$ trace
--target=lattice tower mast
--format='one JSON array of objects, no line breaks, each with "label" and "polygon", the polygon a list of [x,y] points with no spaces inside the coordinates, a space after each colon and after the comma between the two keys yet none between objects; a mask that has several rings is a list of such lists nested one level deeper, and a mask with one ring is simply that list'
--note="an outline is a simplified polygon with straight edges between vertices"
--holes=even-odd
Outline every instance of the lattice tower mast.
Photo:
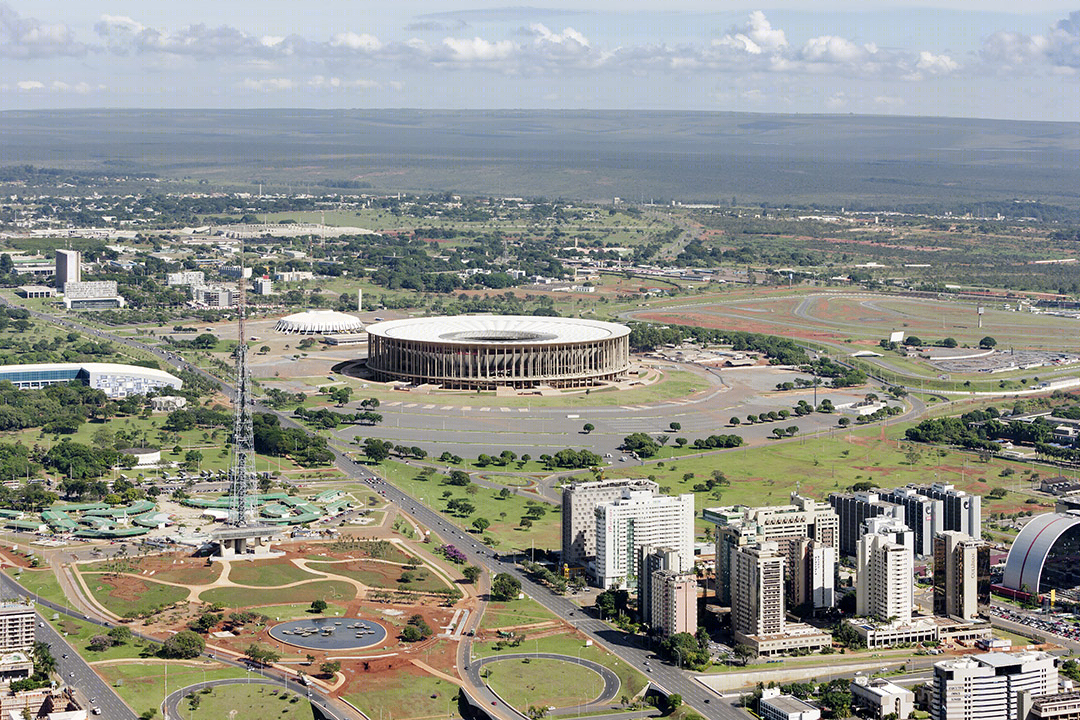
[{"label": "lattice tower mast", "polygon": [[239,255],[240,261],[240,276],[238,282],[238,344],[236,350],[236,372],[233,439],[233,449],[229,475],[231,500],[229,514],[229,524],[238,527],[255,525],[256,484],[255,480],[253,426],[251,409],[253,402],[247,354],[248,350],[245,326],[246,314],[246,285],[243,271],[244,263],[244,244],[241,238]]}]

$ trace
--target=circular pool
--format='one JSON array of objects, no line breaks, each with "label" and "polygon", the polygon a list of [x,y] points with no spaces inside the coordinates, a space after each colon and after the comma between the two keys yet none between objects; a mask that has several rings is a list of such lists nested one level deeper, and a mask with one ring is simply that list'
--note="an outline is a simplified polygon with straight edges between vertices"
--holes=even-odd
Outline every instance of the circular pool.
[{"label": "circular pool", "polygon": [[269,632],[273,639],[299,647],[320,650],[340,650],[365,648],[377,645],[387,638],[387,632],[381,624],[368,620],[352,617],[330,618],[319,617],[310,619],[301,619],[279,624],[271,628]]}]

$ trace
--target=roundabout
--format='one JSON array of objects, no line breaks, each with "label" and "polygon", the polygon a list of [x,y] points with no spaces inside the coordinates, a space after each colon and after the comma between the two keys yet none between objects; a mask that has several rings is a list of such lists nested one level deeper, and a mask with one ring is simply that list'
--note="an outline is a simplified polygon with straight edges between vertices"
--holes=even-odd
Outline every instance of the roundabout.
[{"label": "roundabout", "polygon": [[610,669],[594,661],[577,657],[552,653],[538,652],[540,653],[516,653],[495,655],[472,659],[466,671],[474,684],[484,686],[510,707],[514,706],[513,700],[522,698],[504,697],[487,680],[481,673],[482,668],[510,661],[528,662],[551,661],[567,665],[577,672],[588,671],[598,676],[602,684],[599,694],[591,698],[581,698],[563,706],[568,707],[580,707],[584,711],[605,709],[617,698],[621,685],[618,675]]},{"label": "roundabout", "polygon": [[296,620],[279,624],[270,629],[269,633],[274,640],[302,648],[326,651],[351,650],[372,647],[381,643],[388,637],[385,628],[379,623],[354,617],[318,618]]}]

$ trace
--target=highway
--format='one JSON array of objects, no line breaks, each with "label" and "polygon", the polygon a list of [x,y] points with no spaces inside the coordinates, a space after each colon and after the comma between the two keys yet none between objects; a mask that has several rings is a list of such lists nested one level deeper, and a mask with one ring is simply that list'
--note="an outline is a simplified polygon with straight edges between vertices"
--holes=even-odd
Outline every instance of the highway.
[{"label": "highway", "polygon": [[57,663],[57,673],[65,683],[76,688],[89,703],[102,709],[102,717],[120,720],[136,720],[136,715],[115,692],[80,656],[41,614],[40,608],[44,607],[85,620],[85,616],[77,615],[66,609],[44,600],[30,593],[4,573],[0,573],[0,587],[5,598],[23,596],[35,599],[38,609],[38,622],[35,632],[36,640],[48,643]]}]

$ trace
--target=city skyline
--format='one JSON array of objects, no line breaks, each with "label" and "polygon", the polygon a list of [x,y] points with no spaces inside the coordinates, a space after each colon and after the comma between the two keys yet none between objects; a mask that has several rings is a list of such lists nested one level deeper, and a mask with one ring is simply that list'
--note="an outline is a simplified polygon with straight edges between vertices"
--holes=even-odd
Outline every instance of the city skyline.
[{"label": "city skyline", "polygon": [[7,69],[0,90],[2,110],[92,108],[270,108],[472,108],[679,110],[920,115],[1070,121],[1079,116],[1080,13],[1057,1],[1031,2],[1019,13],[993,2],[974,12],[957,2],[876,3],[853,10],[841,3],[826,3],[809,12],[795,2],[729,4],[719,13],[703,2],[683,2],[673,9],[655,2],[593,3],[584,9],[547,2],[516,8],[483,1],[461,8],[426,1],[375,9],[335,2],[298,16],[282,3],[191,3],[157,6],[120,0],[86,5],[64,1],[42,6],[21,0],[0,3],[0,55]]}]

